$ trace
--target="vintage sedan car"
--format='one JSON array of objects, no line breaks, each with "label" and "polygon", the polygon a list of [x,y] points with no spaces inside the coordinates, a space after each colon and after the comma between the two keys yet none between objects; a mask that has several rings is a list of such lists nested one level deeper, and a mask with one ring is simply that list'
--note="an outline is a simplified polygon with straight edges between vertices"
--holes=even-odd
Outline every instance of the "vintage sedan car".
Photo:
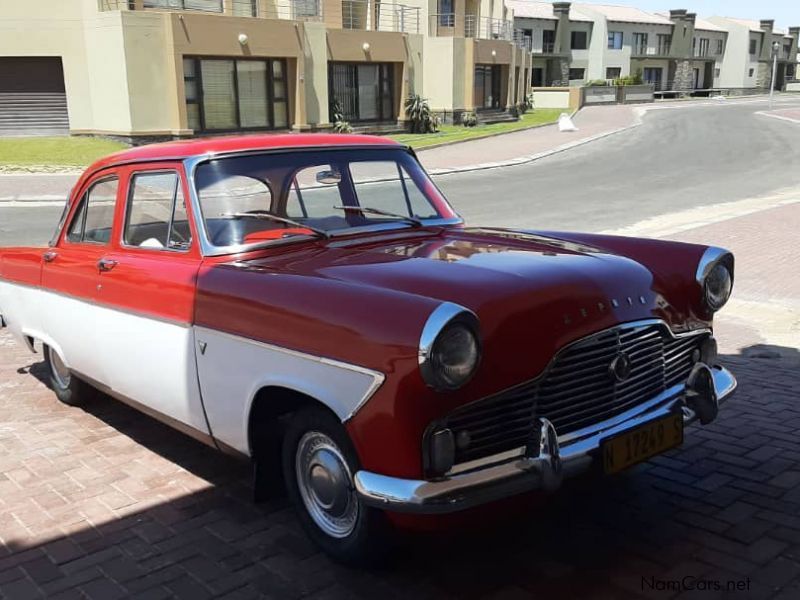
[{"label": "vintage sedan car", "polygon": [[3,325],[32,350],[41,346],[55,395],[64,403],[78,405],[99,389],[221,450],[253,459],[257,498],[270,493],[278,471],[309,535],[332,556],[352,562],[375,556],[398,513],[450,513],[530,490],[554,491],[564,478],[593,467],[611,474],[681,444],[687,423],[710,423],[737,382],[718,362],[711,317],[727,302],[733,284],[733,255],[715,247],[610,236],[465,226],[408,148],[381,137],[300,134],[183,141],[140,147],[109,156],[90,167],[75,186],[49,248],[7,248],[0,253],[0,311]]}]

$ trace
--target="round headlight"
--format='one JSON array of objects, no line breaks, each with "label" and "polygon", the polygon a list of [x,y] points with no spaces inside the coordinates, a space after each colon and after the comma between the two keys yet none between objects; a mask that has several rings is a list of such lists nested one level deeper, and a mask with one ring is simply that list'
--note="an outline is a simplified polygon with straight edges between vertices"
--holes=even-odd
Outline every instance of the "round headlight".
[{"label": "round headlight", "polygon": [[724,263],[717,263],[710,271],[707,276],[704,283],[704,294],[706,304],[711,311],[716,311],[723,307],[730,297],[732,289],[732,277],[729,269]]},{"label": "round headlight", "polygon": [[440,305],[430,314],[421,334],[419,349],[419,364],[422,377],[427,385],[436,390],[442,391],[458,389],[468,382],[474,374],[480,361],[482,352],[479,331],[479,323],[476,315],[462,306],[447,302]]},{"label": "round headlight", "polygon": [[471,328],[464,324],[455,322],[449,325],[439,334],[430,353],[431,373],[434,378],[434,387],[446,389],[456,389],[465,384],[471,377],[474,372],[479,360],[479,344]]}]

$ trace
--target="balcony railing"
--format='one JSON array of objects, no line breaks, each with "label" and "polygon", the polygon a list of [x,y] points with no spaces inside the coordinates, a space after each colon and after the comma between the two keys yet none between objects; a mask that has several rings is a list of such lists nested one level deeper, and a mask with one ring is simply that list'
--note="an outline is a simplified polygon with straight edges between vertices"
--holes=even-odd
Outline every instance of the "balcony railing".
[{"label": "balcony railing", "polygon": [[420,8],[399,4],[393,4],[364,0],[342,0],[342,15],[341,28],[348,29],[411,33],[415,34],[420,32]]},{"label": "balcony railing", "polygon": [[189,0],[98,0],[98,5],[101,11],[120,10],[157,10],[180,11],[221,14],[239,17],[255,17],[269,19],[321,21],[323,16],[322,9],[322,0],[272,0],[268,3],[262,3],[254,0]]},{"label": "balcony railing", "polygon": [[453,13],[439,13],[429,15],[429,35],[437,37],[461,37],[485,39],[497,39],[509,41],[513,41],[513,25],[511,21],[478,16],[470,14],[464,15]]},{"label": "balcony railing", "polygon": [[657,50],[657,54],[660,56],[667,56],[670,54],[671,50],[671,44],[669,43],[662,43],[658,45]]},{"label": "balcony railing", "polygon": [[554,52],[555,48],[555,43],[553,42],[544,42],[542,46],[542,53],[547,54],[551,54]]},{"label": "balcony railing", "polygon": [[528,52],[532,52],[532,37],[524,34],[524,30],[520,29],[514,29],[514,44],[518,47]]}]

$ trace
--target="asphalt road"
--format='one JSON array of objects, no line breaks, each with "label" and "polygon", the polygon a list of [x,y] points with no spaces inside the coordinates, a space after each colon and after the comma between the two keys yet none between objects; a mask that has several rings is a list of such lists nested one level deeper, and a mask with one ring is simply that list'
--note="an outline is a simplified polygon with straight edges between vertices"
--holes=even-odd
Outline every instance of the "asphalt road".
[{"label": "asphalt road", "polygon": [[[766,101],[742,103],[731,102],[718,105],[661,105],[649,111],[640,127],[522,166],[440,176],[436,180],[450,200],[470,224],[589,231],[616,229],[656,216],[701,206],[756,197],[778,190],[800,186],[800,126],[755,114],[768,108]],[[41,191],[45,206],[30,202],[13,207],[0,201],[0,245],[23,245],[47,242],[61,211],[53,204],[53,197]],[[780,108],[800,106],[800,101],[781,101]],[[54,177],[63,188],[64,176]],[[484,162],[492,157],[479,157],[475,162]],[[36,186],[28,196],[38,197]]]}]

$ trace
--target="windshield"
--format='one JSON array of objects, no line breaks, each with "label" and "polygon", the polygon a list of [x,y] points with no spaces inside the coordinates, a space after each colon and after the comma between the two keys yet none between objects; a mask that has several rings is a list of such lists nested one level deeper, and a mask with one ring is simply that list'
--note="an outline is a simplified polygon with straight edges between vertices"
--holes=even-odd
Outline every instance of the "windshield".
[{"label": "windshield", "polygon": [[195,184],[206,235],[212,245],[220,248],[253,244],[355,232],[360,228],[389,223],[406,228],[457,217],[414,158],[403,149],[299,151],[221,158],[202,163],[196,169]]}]

